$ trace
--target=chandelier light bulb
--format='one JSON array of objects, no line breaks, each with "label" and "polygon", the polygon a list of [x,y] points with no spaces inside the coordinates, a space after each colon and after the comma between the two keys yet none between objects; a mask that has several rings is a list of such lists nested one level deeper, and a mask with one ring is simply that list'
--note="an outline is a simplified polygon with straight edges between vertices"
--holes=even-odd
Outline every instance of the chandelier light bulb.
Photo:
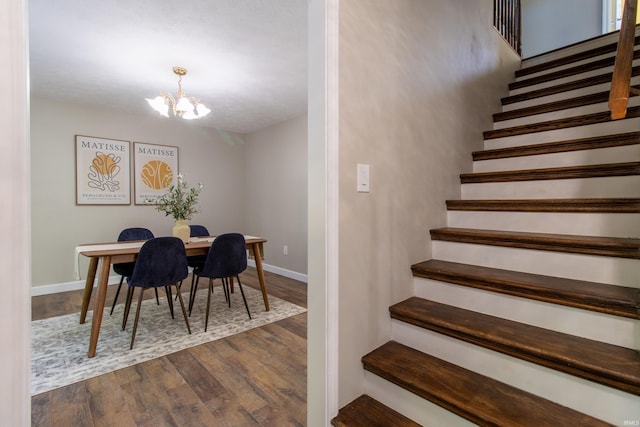
[{"label": "chandelier light bulb", "polygon": [[168,112],[169,108],[169,104],[166,102],[166,98],[162,96],[158,96],[152,99],[146,98],[147,101],[151,107],[165,117],[169,117]]},{"label": "chandelier light bulb", "polygon": [[193,109],[185,111],[179,116],[182,118],[186,120],[191,120],[200,118],[201,116],[196,115],[193,110]]},{"label": "chandelier light bulb", "polygon": [[154,98],[145,98],[150,106],[164,117],[169,117],[169,110],[173,111],[173,115],[187,120],[198,119],[207,115],[211,111],[197,99],[192,97],[186,97],[182,89],[181,84],[182,77],[187,73],[187,69],[180,67],[174,67],[173,71],[178,77],[178,87],[177,96],[175,97],[170,93],[162,93]]},{"label": "chandelier light bulb", "polygon": [[186,97],[180,97],[175,107],[175,111],[183,113],[189,111],[193,111],[193,106]]},{"label": "chandelier light bulb", "polygon": [[196,106],[196,110],[198,114],[198,116],[203,117],[207,115],[211,110],[204,105],[199,103]]}]

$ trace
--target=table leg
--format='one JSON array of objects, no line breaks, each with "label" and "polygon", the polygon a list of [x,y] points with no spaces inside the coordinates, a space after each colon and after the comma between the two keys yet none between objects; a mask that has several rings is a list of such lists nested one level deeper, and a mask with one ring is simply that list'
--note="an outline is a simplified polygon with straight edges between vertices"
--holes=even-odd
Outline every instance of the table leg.
[{"label": "table leg", "polygon": [[89,261],[88,273],[87,276],[84,289],[82,305],[80,317],[80,324],[84,324],[85,322],[89,304],[92,293],[94,281],[97,269],[98,263],[98,257],[91,257]]},{"label": "table leg", "polygon": [[262,255],[260,249],[260,243],[253,243],[252,248],[254,255],[257,273],[258,273],[259,282],[261,290],[266,311],[270,310],[267,292],[265,282],[263,269],[262,264]]},{"label": "table leg", "polygon": [[99,278],[98,289],[92,320],[92,324],[89,347],[88,356],[90,358],[94,357],[96,354],[97,343],[99,335],[104,308],[107,291],[108,282],[111,265],[111,257],[108,256],[103,257]]}]

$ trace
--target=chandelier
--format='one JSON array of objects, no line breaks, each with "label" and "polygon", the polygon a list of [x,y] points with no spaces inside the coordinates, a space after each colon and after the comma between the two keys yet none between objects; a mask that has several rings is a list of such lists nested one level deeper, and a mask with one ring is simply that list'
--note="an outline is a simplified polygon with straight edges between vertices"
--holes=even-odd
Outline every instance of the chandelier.
[{"label": "chandelier", "polygon": [[207,115],[211,111],[195,97],[186,97],[181,85],[182,78],[187,72],[186,68],[178,67],[173,67],[173,71],[178,77],[178,89],[176,98],[170,92],[163,92],[158,96],[152,99],[145,98],[151,107],[165,117],[169,117],[169,109],[173,110],[173,115],[187,120],[198,119]]}]

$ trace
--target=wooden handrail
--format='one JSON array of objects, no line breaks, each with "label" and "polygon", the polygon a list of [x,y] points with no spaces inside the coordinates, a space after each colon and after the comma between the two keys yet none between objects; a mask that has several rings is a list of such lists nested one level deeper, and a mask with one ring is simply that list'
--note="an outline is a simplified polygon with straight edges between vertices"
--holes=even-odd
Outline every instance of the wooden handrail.
[{"label": "wooden handrail", "polygon": [[635,34],[635,27],[637,8],[637,0],[626,0],[624,8],[612,80],[608,105],[611,112],[611,119],[614,120],[625,118],[629,99]]}]

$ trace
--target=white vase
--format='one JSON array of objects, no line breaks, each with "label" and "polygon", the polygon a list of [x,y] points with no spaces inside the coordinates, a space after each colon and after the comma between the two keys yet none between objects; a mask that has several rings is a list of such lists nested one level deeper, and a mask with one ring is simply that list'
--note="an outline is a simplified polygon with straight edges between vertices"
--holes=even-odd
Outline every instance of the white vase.
[{"label": "white vase", "polygon": [[180,238],[184,243],[188,242],[190,235],[190,228],[187,220],[177,220],[173,228],[173,236]]}]

